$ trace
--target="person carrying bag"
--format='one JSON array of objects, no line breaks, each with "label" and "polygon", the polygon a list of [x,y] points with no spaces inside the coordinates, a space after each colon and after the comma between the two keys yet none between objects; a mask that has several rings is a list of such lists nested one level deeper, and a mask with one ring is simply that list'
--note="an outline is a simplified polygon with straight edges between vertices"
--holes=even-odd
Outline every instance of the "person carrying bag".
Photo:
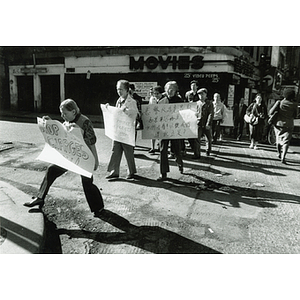
[{"label": "person carrying bag", "polygon": [[265,105],[263,103],[261,94],[258,93],[255,98],[255,102],[250,105],[246,110],[246,114],[251,117],[251,115],[254,116],[249,124],[250,140],[251,142],[249,148],[257,150],[258,148],[258,142],[262,139],[262,135],[265,119],[267,115],[267,109]]}]

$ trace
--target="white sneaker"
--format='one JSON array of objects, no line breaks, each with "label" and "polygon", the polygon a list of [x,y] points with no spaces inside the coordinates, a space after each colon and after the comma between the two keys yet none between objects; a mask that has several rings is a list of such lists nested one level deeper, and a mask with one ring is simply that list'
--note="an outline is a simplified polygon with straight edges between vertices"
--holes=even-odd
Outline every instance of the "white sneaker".
[{"label": "white sneaker", "polygon": [[252,144],[250,144],[249,148],[252,149],[254,148],[254,145]]},{"label": "white sneaker", "polygon": [[259,149],[257,145],[255,145],[254,148],[254,150],[258,150]]}]

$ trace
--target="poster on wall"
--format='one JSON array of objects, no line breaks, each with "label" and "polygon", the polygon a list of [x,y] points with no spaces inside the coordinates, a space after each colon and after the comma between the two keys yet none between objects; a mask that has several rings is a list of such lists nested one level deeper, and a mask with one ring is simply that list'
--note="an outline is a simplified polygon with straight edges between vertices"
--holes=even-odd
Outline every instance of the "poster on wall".
[{"label": "poster on wall", "polygon": [[228,88],[228,100],[227,104],[229,108],[232,108],[234,104],[234,99],[235,89],[235,85],[229,85]]},{"label": "poster on wall", "polygon": [[245,88],[244,95],[244,103],[247,105],[249,105],[249,88]]},{"label": "poster on wall", "polygon": [[45,140],[45,146],[42,152],[37,158],[39,160],[54,164],[61,167],[81,175],[91,178],[95,163],[95,159],[91,151],[86,144],[81,133],[81,129],[76,127],[68,128],[58,121],[54,120],[44,120],[41,118],[37,118],[37,122],[40,130]]},{"label": "poster on wall", "polygon": [[198,136],[198,129],[197,122],[196,109],[197,103],[178,103],[174,104],[142,105],[142,117],[144,128],[142,131],[142,139],[172,139],[195,138]]},{"label": "poster on wall", "polygon": [[157,86],[157,82],[130,82],[130,83],[135,85],[135,90],[137,94],[145,99],[144,101],[145,101],[149,102],[150,96],[150,88]]},{"label": "poster on wall", "polygon": [[233,127],[233,110],[230,110],[225,107],[225,110],[223,123],[221,123],[221,126],[226,127]]}]

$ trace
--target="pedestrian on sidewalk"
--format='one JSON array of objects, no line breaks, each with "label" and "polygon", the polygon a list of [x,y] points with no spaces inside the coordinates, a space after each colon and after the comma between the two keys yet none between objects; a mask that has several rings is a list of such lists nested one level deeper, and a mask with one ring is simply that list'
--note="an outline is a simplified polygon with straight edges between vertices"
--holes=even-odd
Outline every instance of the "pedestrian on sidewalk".
[{"label": "pedestrian on sidewalk", "polygon": [[137,131],[143,129],[142,114],[141,108],[143,101],[143,97],[142,97],[136,93],[134,84],[129,84],[129,94],[131,97],[131,98],[135,100],[137,105],[138,111],[137,118],[136,116],[135,129],[136,129],[135,134],[135,142],[137,138]]},{"label": "pedestrian on sidewalk", "polygon": [[[64,125],[69,128],[78,127],[82,129],[83,139],[93,154],[95,159],[95,163],[94,170],[97,170],[99,164],[97,152],[95,144],[96,142],[96,136],[90,119],[81,113],[79,108],[74,100],[70,99],[66,99],[61,103],[59,108],[63,119],[65,120]],[[67,170],[52,163],[47,169],[46,173],[39,190],[37,197],[33,198],[33,201],[24,203],[24,206],[29,207],[39,206],[41,209],[44,204],[46,196],[51,186],[55,180],[66,172]],[[95,217],[99,217],[104,210],[103,199],[100,190],[93,183],[93,175],[91,178],[83,176],[81,176],[82,184],[86,199],[90,208],[91,212],[93,212]],[[42,118],[47,121],[50,119],[47,115]]]},{"label": "pedestrian on sidewalk", "polygon": [[[186,92],[185,97],[185,101],[191,103],[196,102],[200,100],[199,96],[197,92],[198,88],[199,85],[197,80],[192,80],[190,83],[190,90]],[[193,149],[192,144],[194,147],[195,143],[195,139],[190,138],[188,141],[192,151],[193,151]],[[184,149],[185,147],[185,142],[184,144]]]},{"label": "pedestrian on sidewalk", "polygon": [[[168,151],[169,139],[165,139],[160,141],[160,170],[161,176],[156,180],[161,181],[167,180],[167,174],[169,170]],[[165,86],[165,90],[166,96],[159,100],[157,104],[179,103],[183,102],[182,98],[178,96],[178,86],[176,81],[168,81]],[[183,167],[182,152],[181,154],[182,148],[182,139],[171,139],[171,148],[174,153],[176,162],[178,167],[181,174],[183,173]]]},{"label": "pedestrian on sidewalk", "polygon": [[276,118],[276,122],[274,126],[275,133],[276,137],[276,146],[278,157],[282,163],[286,164],[285,158],[288,151],[289,146],[292,136],[294,125],[294,120],[297,116],[298,110],[297,103],[295,100],[295,91],[292,89],[286,89],[284,92],[284,99],[280,101],[279,99],[270,110],[268,115],[272,115],[277,109],[278,112]]},{"label": "pedestrian on sidewalk", "polygon": [[219,93],[215,93],[213,97],[213,102],[214,114],[212,124],[212,128],[213,142],[216,143],[218,139],[220,141],[222,140],[221,133],[221,125],[224,121],[225,115],[225,105],[221,102],[221,98]]},{"label": "pedestrian on sidewalk", "polygon": [[242,139],[243,132],[244,126],[244,116],[246,112],[247,106],[244,102],[244,98],[241,98],[239,103],[237,103],[234,105],[233,112],[233,121],[234,125],[233,134],[235,139],[240,140]]},{"label": "pedestrian on sidewalk", "polygon": [[267,116],[267,109],[263,102],[262,101],[262,97],[260,93],[258,93],[255,98],[255,102],[251,103],[249,107],[247,108],[246,112],[248,115],[252,115],[254,116],[256,121],[253,124],[249,123],[250,139],[250,144],[249,148],[253,149],[258,150],[258,142],[262,139],[262,135],[265,123],[265,120]]},{"label": "pedestrian on sidewalk", "polygon": [[212,148],[212,123],[214,115],[214,111],[212,101],[207,98],[208,92],[206,88],[200,88],[198,92],[200,99],[197,103],[197,113],[198,137],[195,141],[195,144],[193,145],[194,153],[194,158],[197,159],[201,157],[201,140],[203,134],[206,138],[206,155],[209,156],[211,152]]},{"label": "pedestrian on sidewalk", "polygon": [[[127,179],[133,179],[136,172],[136,167],[134,157],[134,146],[130,145],[117,141],[113,141],[112,153],[110,159],[107,170],[110,174],[105,177],[110,180],[119,178],[120,167],[123,151],[128,165]],[[129,91],[129,82],[126,80],[118,80],[116,87],[119,97],[116,103],[116,107],[122,110],[126,114],[135,120],[138,113],[137,102],[130,96]]]}]

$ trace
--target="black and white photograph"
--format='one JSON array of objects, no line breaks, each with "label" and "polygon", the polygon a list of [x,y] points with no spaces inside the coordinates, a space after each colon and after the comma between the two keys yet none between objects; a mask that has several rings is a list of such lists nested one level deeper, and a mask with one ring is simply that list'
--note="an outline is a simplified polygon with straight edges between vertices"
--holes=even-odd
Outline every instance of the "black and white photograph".
[{"label": "black and white photograph", "polygon": [[[61,21],[60,25],[37,28],[47,19],[42,15],[17,15],[6,21],[8,26],[18,18],[35,25],[22,29],[22,22],[11,32],[18,32],[17,39],[8,34],[0,45],[0,252],[3,263],[7,256],[10,266],[17,257],[15,266],[37,270],[22,282],[30,289],[41,282],[42,273],[50,272],[52,277],[65,272],[73,278],[77,272],[79,277],[109,276],[111,282],[117,273],[117,281],[130,277],[128,285],[138,282],[134,288],[139,295],[130,296],[129,290],[123,293],[110,283],[109,290],[94,278],[81,283],[112,299],[163,299],[196,298],[197,294],[175,287],[181,284],[197,286],[198,271],[209,284],[203,291],[208,299],[217,299],[218,286],[227,272],[233,282],[246,272],[248,282],[254,269],[259,279],[258,288],[263,288],[261,270],[268,269],[266,276],[274,276],[276,260],[286,273],[287,264],[294,265],[290,254],[300,254],[300,46],[297,40],[286,40],[283,34],[295,26],[279,31],[275,19],[240,32],[241,21],[256,22],[255,14],[247,17],[247,8],[230,13],[232,17],[239,13],[238,22],[232,21],[222,28],[225,17],[214,27],[214,13],[202,23],[200,15],[208,12],[200,8],[196,16],[191,8],[184,18],[179,9],[173,17],[162,10],[161,20],[155,8],[141,17],[135,9],[127,14],[112,14],[95,30],[95,11],[90,18],[81,20],[61,13],[56,18],[52,10],[51,22]],[[157,277],[155,289],[149,294],[144,290],[151,287],[149,277]],[[181,30],[180,24],[170,25],[177,20],[185,21]],[[289,298],[281,290],[276,296]],[[82,289],[74,298],[85,296]],[[68,32],[74,21],[76,30]],[[164,272],[169,277],[163,285]],[[144,31],[138,26],[147,23]],[[258,18],[264,14],[254,11]],[[167,292],[167,285],[175,288]],[[148,273],[143,281],[142,272]],[[267,40],[269,30],[272,38]]]}]

